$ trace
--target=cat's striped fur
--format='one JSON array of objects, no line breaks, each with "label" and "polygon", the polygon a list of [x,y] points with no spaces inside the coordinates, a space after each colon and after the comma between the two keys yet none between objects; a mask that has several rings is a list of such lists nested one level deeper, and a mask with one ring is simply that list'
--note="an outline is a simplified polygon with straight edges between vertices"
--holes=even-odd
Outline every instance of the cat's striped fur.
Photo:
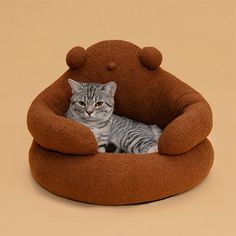
[{"label": "cat's striped fur", "polygon": [[80,122],[86,126],[88,126],[94,134],[98,144],[100,152],[105,152],[108,144],[112,143],[117,147],[116,152],[123,151],[127,153],[146,153],[158,151],[157,143],[161,133],[161,129],[155,125],[148,125],[123,117],[113,114],[114,106],[114,96],[116,88],[115,82],[110,82],[106,84],[88,83],[80,83],[69,79],[68,81],[72,89],[73,94],[71,98],[70,105],[65,115],[66,117]]}]

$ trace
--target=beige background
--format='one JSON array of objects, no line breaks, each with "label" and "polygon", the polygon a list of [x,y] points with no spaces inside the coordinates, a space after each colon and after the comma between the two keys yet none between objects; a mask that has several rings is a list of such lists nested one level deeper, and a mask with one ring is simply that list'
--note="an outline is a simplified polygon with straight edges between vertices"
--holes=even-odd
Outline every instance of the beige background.
[{"label": "beige background", "polygon": [[[236,54],[235,35],[236,9],[235,1],[200,0],[144,1],[125,0],[113,1],[104,0],[96,1],[67,1],[63,0],[19,1],[1,1],[0,8],[0,96],[1,118],[0,211],[0,235],[4,236],[79,235],[83,236],[98,235],[120,236],[133,235],[164,235],[199,236],[236,235],[236,220],[235,161],[236,111],[235,107],[236,99],[235,58]],[[28,151],[32,139],[27,131],[25,119],[27,110],[34,97],[66,70],[65,55],[70,48],[76,45],[86,47],[103,39],[121,39],[131,41],[141,46],[157,46],[164,55],[163,67],[198,90],[209,100],[214,112],[214,129],[210,136],[215,149],[215,163],[209,176],[201,185],[186,193],[161,201],[133,206],[109,207],[91,205],[75,202],[58,197],[39,187],[31,177],[27,159]]]}]

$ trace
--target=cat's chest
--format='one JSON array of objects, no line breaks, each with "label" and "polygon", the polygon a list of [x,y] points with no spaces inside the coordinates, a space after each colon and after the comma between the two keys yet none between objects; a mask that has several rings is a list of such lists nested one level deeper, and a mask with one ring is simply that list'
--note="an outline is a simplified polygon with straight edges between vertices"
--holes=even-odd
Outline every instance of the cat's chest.
[{"label": "cat's chest", "polygon": [[90,127],[90,128],[94,135],[96,139],[97,140],[99,141],[102,137],[102,139],[104,138],[109,139],[110,135],[110,127],[108,126],[104,126],[106,127]]},{"label": "cat's chest", "polygon": [[107,134],[109,133],[109,127],[101,127],[103,128],[95,127],[90,127],[90,128],[94,133],[98,135]]}]

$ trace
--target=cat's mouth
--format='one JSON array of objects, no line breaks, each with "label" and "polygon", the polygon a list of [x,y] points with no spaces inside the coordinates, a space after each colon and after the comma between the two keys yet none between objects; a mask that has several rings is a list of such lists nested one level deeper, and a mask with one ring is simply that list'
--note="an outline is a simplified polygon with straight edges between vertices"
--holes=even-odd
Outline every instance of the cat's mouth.
[{"label": "cat's mouth", "polygon": [[94,117],[88,116],[87,115],[84,119],[87,121],[97,121],[98,119]]},{"label": "cat's mouth", "polygon": [[88,116],[90,117],[88,117],[85,119],[92,120],[98,120],[96,118],[92,117]]},{"label": "cat's mouth", "polygon": [[85,114],[83,115],[87,118],[85,119],[95,119],[95,118],[94,114],[83,113]]}]

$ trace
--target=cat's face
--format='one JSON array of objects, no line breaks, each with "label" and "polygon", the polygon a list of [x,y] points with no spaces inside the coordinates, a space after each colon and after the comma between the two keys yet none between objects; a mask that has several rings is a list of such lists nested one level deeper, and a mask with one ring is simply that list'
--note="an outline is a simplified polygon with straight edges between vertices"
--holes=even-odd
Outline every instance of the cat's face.
[{"label": "cat's face", "polygon": [[103,121],[108,120],[111,116],[113,112],[114,108],[114,97],[116,89],[116,82],[110,82],[106,84],[86,83],[82,83],[69,79],[68,82],[71,86],[73,95],[72,95],[70,104],[70,108],[75,115],[85,122]]}]

